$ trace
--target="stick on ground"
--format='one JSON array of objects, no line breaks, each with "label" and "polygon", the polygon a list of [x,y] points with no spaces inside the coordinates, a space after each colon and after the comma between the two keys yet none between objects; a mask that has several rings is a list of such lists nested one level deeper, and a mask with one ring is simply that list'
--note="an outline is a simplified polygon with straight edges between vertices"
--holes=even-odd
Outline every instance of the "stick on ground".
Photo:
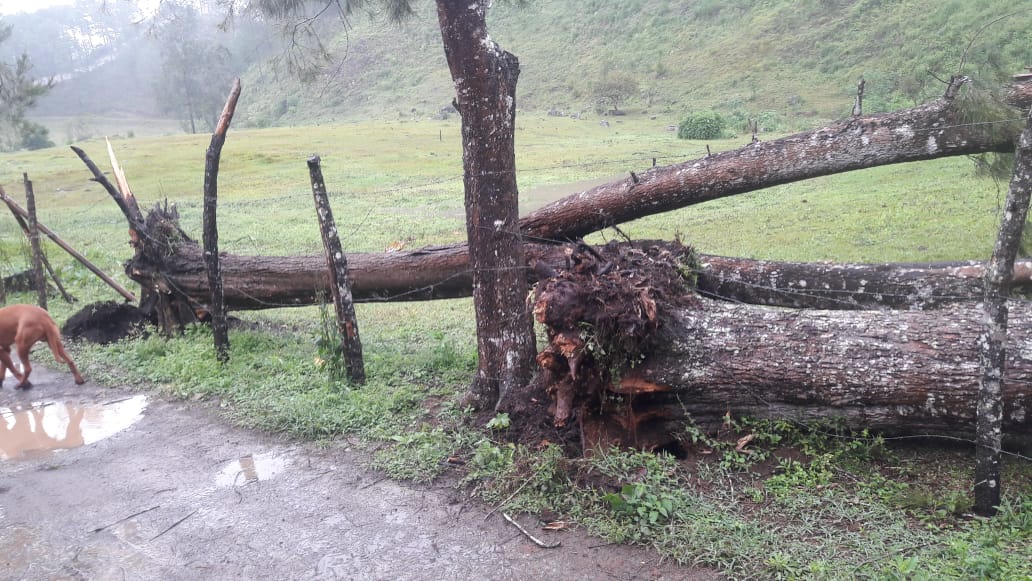
[{"label": "stick on ground", "polygon": [[550,549],[560,547],[562,542],[551,543],[553,544],[546,543],[538,539],[532,535],[506,513],[502,513],[502,515],[506,520],[512,524],[529,539],[541,548]]}]

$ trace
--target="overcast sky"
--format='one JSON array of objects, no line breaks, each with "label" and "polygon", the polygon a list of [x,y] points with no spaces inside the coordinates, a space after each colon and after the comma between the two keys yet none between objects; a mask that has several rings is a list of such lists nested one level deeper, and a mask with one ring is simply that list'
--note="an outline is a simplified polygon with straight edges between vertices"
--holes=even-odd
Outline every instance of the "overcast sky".
[{"label": "overcast sky", "polygon": [[39,9],[55,5],[71,5],[74,0],[0,0],[0,15],[12,14],[20,12],[32,12]]}]

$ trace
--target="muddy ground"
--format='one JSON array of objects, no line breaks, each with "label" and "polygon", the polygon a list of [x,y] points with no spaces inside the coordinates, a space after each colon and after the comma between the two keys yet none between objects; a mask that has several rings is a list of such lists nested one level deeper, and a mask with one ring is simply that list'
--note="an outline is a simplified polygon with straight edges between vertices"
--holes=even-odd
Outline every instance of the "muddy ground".
[{"label": "muddy ground", "polygon": [[74,386],[68,373],[35,367],[32,390],[15,390],[9,377],[0,390],[0,579],[363,579],[719,579],[713,571],[680,568],[645,550],[606,543],[577,531],[543,532],[531,516],[519,515],[516,519],[542,541],[563,543],[558,549],[540,549],[490,508],[475,503],[447,483],[423,487],[396,483],[366,468],[368,458],[342,442],[326,448],[234,427],[201,404],[165,400],[124,387]]}]

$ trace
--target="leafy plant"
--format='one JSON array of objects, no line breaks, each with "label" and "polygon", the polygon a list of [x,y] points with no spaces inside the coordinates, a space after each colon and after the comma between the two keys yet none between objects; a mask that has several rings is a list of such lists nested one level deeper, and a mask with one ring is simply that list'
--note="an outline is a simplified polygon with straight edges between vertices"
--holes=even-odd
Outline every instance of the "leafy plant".
[{"label": "leafy plant", "polygon": [[615,514],[630,519],[638,524],[642,533],[646,534],[653,528],[667,523],[673,514],[675,498],[670,494],[654,490],[645,484],[634,483],[624,485],[619,492],[609,493],[602,498],[609,504]]},{"label": "leafy plant", "polygon": [[497,413],[495,417],[488,421],[486,427],[491,430],[504,430],[510,427],[511,421],[508,413]]},{"label": "leafy plant", "polygon": [[483,440],[477,445],[470,463],[470,473],[468,477],[474,479],[501,475],[512,467],[517,447],[513,444],[500,446],[488,440]]},{"label": "leafy plant", "polygon": [[320,320],[319,333],[316,343],[318,354],[315,361],[317,367],[326,371],[331,382],[338,382],[346,381],[347,373],[345,358],[341,345],[342,338],[337,327],[335,318],[330,313],[328,305],[325,301],[321,301],[319,307]]},{"label": "leafy plant", "polygon": [[725,119],[717,112],[711,110],[692,113],[679,124],[677,135],[680,139],[703,140],[711,140],[718,139],[723,135],[726,125]]}]

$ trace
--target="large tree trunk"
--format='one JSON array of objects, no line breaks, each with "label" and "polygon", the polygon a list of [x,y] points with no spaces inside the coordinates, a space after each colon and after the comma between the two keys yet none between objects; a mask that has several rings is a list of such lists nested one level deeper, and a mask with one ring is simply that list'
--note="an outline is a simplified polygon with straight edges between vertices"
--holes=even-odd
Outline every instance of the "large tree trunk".
[{"label": "large tree trunk", "polygon": [[478,358],[477,372],[469,392],[470,402],[479,409],[495,406],[506,393],[527,383],[532,376],[535,340],[531,321],[524,304],[527,284],[519,222],[514,138],[515,128],[515,96],[519,65],[515,56],[501,49],[488,35],[486,23],[489,0],[437,0],[437,10],[444,48],[456,92],[454,104],[461,116],[467,237],[473,281],[473,298],[477,330]]},{"label": "large tree trunk", "polygon": [[[688,416],[703,423],[720,422],[725,414],[803,420],[838,418],[847,427],[905,434],[933,434],[965,438],[974,433],[980,372],[978,340],[985,317],[975,302],[933,312],[912,312],[789,310],[719,302],[693,297],[670,275],[685,265],[677,248],[655,247],[641,249],[605,248],[601,259],[574,260],[575,267],[539,283],[534,314],[547,330],[550,344],[538,357],[545,389],[554,402],[552,412],[557,426],[579,420],[587,445],[616,443],[656,449],[674,444]],[[1027,439],[1032,433],[1032,307],[1024,302],[1012,303],[1004,391],[1003,423],[1006,434]]]}]

